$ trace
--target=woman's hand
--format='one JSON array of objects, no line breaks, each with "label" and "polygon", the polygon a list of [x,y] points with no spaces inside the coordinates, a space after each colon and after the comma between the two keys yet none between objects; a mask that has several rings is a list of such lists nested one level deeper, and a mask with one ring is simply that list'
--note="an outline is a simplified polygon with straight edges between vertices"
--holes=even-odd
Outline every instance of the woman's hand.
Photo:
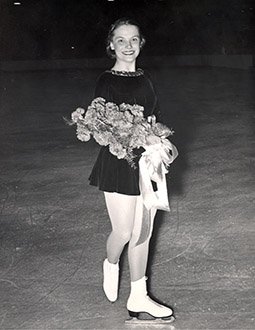
[{"label": "woman's hand", "polygon": [[[161,142],[161,141],[160,137],[154,135],[150,135],[146,137],[146,142],[148,146],[151,145],[157,144]],[[147,118],[147,122],[152,126],[156,124],[156,119],[155,115],[151,115],[153,116],[148,116]]]},{"label": "woman's hand", "polygon": [[154,125],[156,123],[156,119],[155,115],[151,115],[153,116],[148,116],[147,119],[148,123],[151,123],[149,124]]},{"label": "woman's hand", "polygon": [[153,135],[150,135],[146,137],[146,143],[148,146],[153,145],[160,143],[161,143],[161,138],[157,136]]}]

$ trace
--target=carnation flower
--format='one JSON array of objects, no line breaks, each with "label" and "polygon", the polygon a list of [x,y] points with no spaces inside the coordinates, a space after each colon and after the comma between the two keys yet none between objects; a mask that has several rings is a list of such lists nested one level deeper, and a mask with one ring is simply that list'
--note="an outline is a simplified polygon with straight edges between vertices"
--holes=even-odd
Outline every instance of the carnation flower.
[{"label": "carnation flower", "polygon": [[111,134],[108,132],[95,132],[93,135],[94,138],[99,145],[105,146],[109,145],[109,144],[111,140]]},{"label": "carnation flower", "polygon": [[86,111],[82,108],[79,107],[72,113],[71,118],[74,123],[76,123],[79,121],[77,120],[81,120],[83,119],[83,115],[85,112]]},{"label": "carnation flower", "polygon": [[76,135],[78,136],[77,137],[80,141],[85,142],[89,141],[90,139],[90,134],[80,133]]},{"label": "carnation flower", "polygon": [[138,105],[134,105],[132,109],[131,110],[132,114],[136,117],[141,117],[142,119],[143,115],[144,107]]},{"label": "carnation flower", "polygon": [[131,166],[136,167],[134,160],[136,156],[132,150],[142,147],[151,150],[156,146],[157,150],[161,150],[162,159],[167,165],[171,156],[169,152],[172,146],[170,142],[165,138],[173,133],[168,127],[160,123],[156,123],[155,120],[150,123],[143,116],[144,108],[139,105],[133,105],[122,103],[119,106],[112,102],[107,102],[104,98],[98,97],[91,102],[86,111],[82,108],[77,108],[71,115],[72,123],[77,125],[77,138],[84,142],[90,141],[91,134],[97,143],[102,146],[108,146],[111,153],[119,159],[126,159]]},{"label": "carnation flower", "polygon": [[114,143],[116,144],[111,144],[109,148],[110,152],[114,155],[117,156],[118,159],[124,159],[127,154],[126,149],[124,149],[122,145],[119,143]]},{"label": "carnation flower", "polygon": [[106,105],[106,112],[107,110],[114,111],[118,111],[118,107],[115,103],[111,102],[107,102]]}]

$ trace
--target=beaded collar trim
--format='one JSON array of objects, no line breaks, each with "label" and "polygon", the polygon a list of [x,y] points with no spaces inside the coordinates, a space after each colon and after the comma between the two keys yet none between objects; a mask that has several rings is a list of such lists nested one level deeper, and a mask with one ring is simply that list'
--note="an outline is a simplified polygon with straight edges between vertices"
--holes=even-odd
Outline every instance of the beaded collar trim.
[{"label": "beaded collar trim", "polygon": [[140,76],[144,74],[144,71],[142,69],[138,68],[137,70],[133,72],[131,71],[132,72],[126,71],[119,71],[115,70],[111,69],[113,70],[108,70],[109,73],[110,71],[113,75],[129,77],[133,77]]}]

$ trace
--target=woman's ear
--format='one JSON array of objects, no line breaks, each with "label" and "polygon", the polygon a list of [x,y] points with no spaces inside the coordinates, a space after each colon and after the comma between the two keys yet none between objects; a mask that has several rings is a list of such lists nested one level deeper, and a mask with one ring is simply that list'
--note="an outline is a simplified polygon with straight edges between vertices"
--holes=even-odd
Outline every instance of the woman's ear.
[{"label": "woman's ear", "polygon": [[110,49],[113,50],[114,50],[114,46],[112,42],[110,42]]}]

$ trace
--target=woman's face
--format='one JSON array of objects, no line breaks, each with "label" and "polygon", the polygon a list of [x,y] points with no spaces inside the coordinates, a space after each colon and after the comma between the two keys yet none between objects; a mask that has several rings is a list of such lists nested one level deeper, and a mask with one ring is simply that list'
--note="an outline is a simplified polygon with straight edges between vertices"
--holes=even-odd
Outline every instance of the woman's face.
[{"label": "woman's face", "polygon": [[138,28],[134,25],[122,25],[117,28],[114,31],[112,40],[110,44],[111,49],[115,51],[116,59],[117,61],[121,61],[131,63],[135,61],[140,52],[140,37]]}]

